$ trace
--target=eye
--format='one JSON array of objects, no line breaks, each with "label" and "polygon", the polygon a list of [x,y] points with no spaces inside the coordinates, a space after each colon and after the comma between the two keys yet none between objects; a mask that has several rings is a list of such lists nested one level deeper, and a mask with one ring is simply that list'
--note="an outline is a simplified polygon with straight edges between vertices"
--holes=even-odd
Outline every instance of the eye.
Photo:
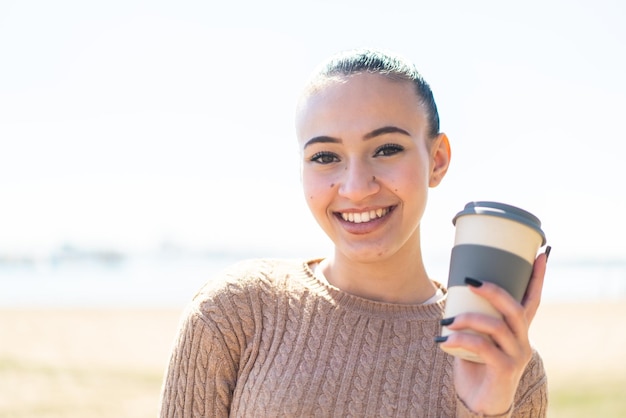
[{"label": "eye", "polygon": [[313,155],[310,159],[311,162],[313,162],[321,164],[330,164],[334,162],[339,162],[339,159],[337,155],[333,153],[325,151],[321,151]]},{"label": "eye", "polygon": [[391,156],[401,152],[405,149],[401,146],[396,144],[385,144],[376,149],[374,156]]}]

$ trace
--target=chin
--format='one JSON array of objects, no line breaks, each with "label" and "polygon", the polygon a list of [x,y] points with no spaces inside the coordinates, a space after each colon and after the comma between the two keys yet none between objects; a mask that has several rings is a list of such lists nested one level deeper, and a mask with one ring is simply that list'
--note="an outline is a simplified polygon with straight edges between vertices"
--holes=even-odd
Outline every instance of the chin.
[{"label": "chin", "polygon": [[342,250],[338,247],[337,252],[341,253],[342,257],[354,262],[363,263],[365,264],[378,262],[387,260],[390,256],[391,251],[387,249],[383,248],[351,248]]}]

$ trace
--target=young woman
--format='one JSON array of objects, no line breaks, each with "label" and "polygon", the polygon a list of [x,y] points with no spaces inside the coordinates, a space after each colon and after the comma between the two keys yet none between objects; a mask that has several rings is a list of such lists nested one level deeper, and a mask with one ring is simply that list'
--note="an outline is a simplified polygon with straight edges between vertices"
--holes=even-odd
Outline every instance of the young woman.
[{"label": "young woman", "polygon": [[[538,307],[548,251],[537,258],[525,300],[521,305],[496,285],[475,281],[473,289],[503,314],[502,321],[473,313],[442,319],[447,290],[428,276],[421,256],[420,223],[426,206],[428,189],[441,183],[450,162],[449,139],[439,131],[439,118],[431,90],[413,66],[399,58],[376,51],[363,50],[344,53],[332,58],[317,71],[305,89],[297,108],[296,127],[302,159],[302,179],[305,198],[315,219],[334,244],[334,253],[320,260],[252,260],[233,266],[197,294],[184,315],[163,386],[161,417],[222,416],[285,417],[289,416],[454,417],[490,416],[541,417],[547,412],[546,377],[540,357],[530,346],[527,330]],[[439,349],[438,344],[464,348],[479,354],[486,363],[475,363],[451,357]],[[471,329],[488,337],[457,333],[446,339],[438,337],[442,320],[452,329]]]}]

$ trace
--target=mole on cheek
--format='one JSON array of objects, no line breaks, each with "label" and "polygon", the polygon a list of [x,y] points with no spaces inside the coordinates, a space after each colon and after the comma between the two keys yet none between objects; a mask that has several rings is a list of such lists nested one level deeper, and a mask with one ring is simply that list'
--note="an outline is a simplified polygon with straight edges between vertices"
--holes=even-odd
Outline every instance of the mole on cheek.
[{"label": "mole on cheek", "polygon": [[330,184],[330,188],[332,188],[336,185],[333,183],[332,183]]}]

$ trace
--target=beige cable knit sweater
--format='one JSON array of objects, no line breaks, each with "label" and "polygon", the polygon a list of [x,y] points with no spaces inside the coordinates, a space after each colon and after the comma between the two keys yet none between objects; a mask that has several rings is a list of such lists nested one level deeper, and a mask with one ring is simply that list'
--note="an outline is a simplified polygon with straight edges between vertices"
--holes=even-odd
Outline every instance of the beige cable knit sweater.
[{"label": "beige cable knit sweater", "polygon": [[[452,373],[452,358],[438,348],[433,339],[438,335],[445,301],[426,305],[402,305],[377,302],[353,296],[318,280],[305,262],[270,260],[254,260],[235,265],[199,292],[183,317],[164,382],[162,394],[161,417],[391,417],[475,417],[455,395]],[[507,416],[535,418],[545,416],[547,404],[545,372],[540,357],[535,353],[520,382],[513,410]]]}]

